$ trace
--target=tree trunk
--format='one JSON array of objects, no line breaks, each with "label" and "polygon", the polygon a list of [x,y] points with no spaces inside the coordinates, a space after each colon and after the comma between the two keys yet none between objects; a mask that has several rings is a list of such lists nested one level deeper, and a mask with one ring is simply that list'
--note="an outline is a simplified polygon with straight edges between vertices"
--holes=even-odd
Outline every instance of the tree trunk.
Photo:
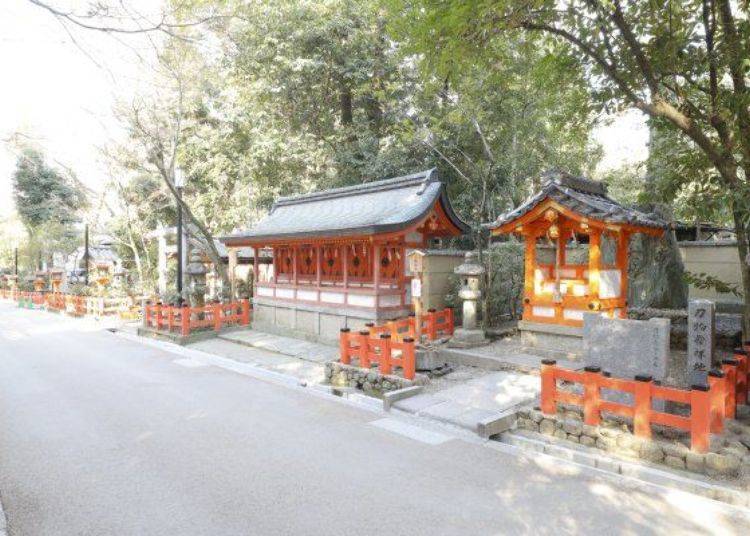
[{"label": "tree trunk", "polygon": [[231,285],[227,270],[215,245],[213,236],[208,230],[205,225],[196,218],[182,196],[179,196],[173,181],[169,176],[165,168],[160,167],[160,171],[163,179],[174,198],[182,207],[183,211],[183,215],[189,223],[192,223],[202,236],[206,253],[215,267],[222,280],[223,288],[231,288]]},{"label": "tree trunk", "polygon": [[744,214],[739,210],[734,210],[733,213],[739,258],[740,260],[743,295],[743,321],[742,325],[743,331],[743,340],[750,340],[750,266],[747,262],[749,249],[748,242],[750,238],[750,234],[743,218]]},{"label": "tree trunk", "polygon": [[340,92],[339,96],[340,104],[340,116],[342,125],[347,126],[351,125],[353,122],[353,99],[351,90],[344,80],[341,80],[340,85]]}]

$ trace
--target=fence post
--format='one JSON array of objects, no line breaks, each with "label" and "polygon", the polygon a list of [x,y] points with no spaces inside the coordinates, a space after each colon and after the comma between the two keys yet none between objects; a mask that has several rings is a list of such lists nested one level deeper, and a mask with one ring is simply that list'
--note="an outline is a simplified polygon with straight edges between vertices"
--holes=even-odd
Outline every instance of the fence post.
[{"label": "fence post", "polygon": [[190,333],[190,318],[191,314],[189,305],[184,303],[180,309],[181,335],[187,337]]},{"label": "fence post", "polygon": [[734,359],[724,359],[722,362],[722,369],[725,375],[725,415],[727,418],[734,419],[736,411],[736,378],[738,362]]},{"label": "fence post", "polygon": [[340,362],[343,364],[350,364],[351,360],[349,352],[349,336],[350,328],[340,328]]},{"label": "fence post", "polygon": [[710,370],[708,373],[708,381],[710,397],[710,425],[711,433],[721,433],[723,428],[725,397],[725,387],[726,379],[724,373],[718,370]]},{"label": "fence post", "polygon": [[448,335],[453,335],[454,331],[454,312],[453,308],[449,307],[444,310],[446,311],[447,325]]},{"label": "fence post", "polygon": [[734,357],[738,362],[736,385],[736,400],[737,404],[746,404],[748,401],[748,352],[742,348],[734,348]]},{"label": "fence post", "polygon": [[380,335],[381,343],[381,353],[379,365],[381,374],[388,375],[392,373],[391,352],[391,333],[383,333]]},{"label": "fence post", "polygon": [[214,329],[217,333],[220,331],[222,324],[222,320],[221,316],[222,312],[222,305],[219,303],[214,303],[212,307],[212,311],[214,324]]},{"label": "fence post", "polygon": [[411,380],[414,379],[416,366],[415,349],[414,339],[410,337],[403,338],[402,363],[404,378]]},{"label": "fence post", "polygon": [[142,322],[144,327],[148,327],[149,325],[149,315],[150,307],[151,307],[147,300],[143,299],[145,300],[142,300],[142,305],[143,315]]},{"label": "fence post", "polygon": [[159,330],[160,328],[161,330],[161,310],[162,306],[161,302],[157,302],[157,303],[154,310],[155,316],[155,329]]},{"label": "fence post", "polygon": [[584,409],[584,420],[585,424],[595,426],[600,424],[599,398],[600,394],[599,385],[599,380],[601,368],[597,366],[586,366],[583,373],[584,381]]},{"label": "fence post", "polygon": [[427,334],[429,340],[437,340],[437,332],[436,309],[432,308],[428,310],[428,314],[426,315],[428,318],[428,325]]},{"label": "fence post", "polygon": [[368,330],[361,330],[358,334],[359,354],[358,358],[360,367],[363,368],[369,369],[371,366],[368,353],[369,351],[369,340],[372,333]]},{"label": "fence post", "polygon": [[171,332],[173,327],[174,321],[174,309],[172,306],[168,306],[167,313],[167,329],[170,333]]},{"label": "fence post", "polygon": [[634,386],[634,415],[633,419],[634,435],[645,438],[651,438],[650,416],[651,410],[651,398],[652,376],[648,375],[636,375]]},{"label": "fence post", "polygon": [[541,363],[541,368],[540,372],[541,376],[541,411],[546,415],[554,415],[556,411],[556,405],[555,401],[556,395],[556,385],[555,374],[556,360],[550,359],[543,359]]},{"label": "fence post", "polygon": [[710,440],[710,398],[709,387],[706,385],[696,384],[691,386],[690,398],[691,412],[690,420],[691,444],[691,450],[700,453],[705,453],[709,450]]},{"label": "fence post", "polygon": [[250,321],[250,308],[249,299],[242,299],[241,302],[241,325],[249,325]]}]

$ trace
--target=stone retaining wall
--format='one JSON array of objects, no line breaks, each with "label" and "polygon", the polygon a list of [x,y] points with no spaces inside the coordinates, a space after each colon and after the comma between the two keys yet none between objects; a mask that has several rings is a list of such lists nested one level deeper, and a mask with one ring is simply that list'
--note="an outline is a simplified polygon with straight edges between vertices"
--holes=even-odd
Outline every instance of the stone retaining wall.
[{"label": "stone retaining wall", "polygon": [[365,369],[350,365],[343,364],[335,361],[325,363],[325,381],[336,387],[343,387],[360,389],[366,394],[380,397],[383,393],[417,385],[425,385],[429,379],[425,376],[417,374],[414,380],[408,380],[402,377],[394,375],[382,375],[374,369]]},{"label": "stone retaining wall", "polygon": [[[638,458],[649,462],[663,464],[675,469],[680,469],[715,477],[732,478],[740,476],[750,478],[750,427],[735,421],[727,421],[727,433],[712,442],[712,451],[706,454],[693,453],[686,444],[678,440],[654,439],[648,440],[634,436],[628,425],[614,420],[603,420],[601,426],[591,426],[583,424],[580,413],[569,411],[552,416],[546,416],[537,409],[524,408],[518,411],[517,427],[522,429],[604,451],[627,458]],[[677,430],[674,436],[686,436]]]}]

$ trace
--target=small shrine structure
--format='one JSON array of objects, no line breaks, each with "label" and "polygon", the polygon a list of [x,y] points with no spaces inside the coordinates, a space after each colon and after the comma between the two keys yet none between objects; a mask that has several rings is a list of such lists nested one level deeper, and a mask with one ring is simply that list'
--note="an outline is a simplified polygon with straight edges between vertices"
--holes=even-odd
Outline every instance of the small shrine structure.
[{"label": "small shrine structure", "polygon": [[[556,171],[545,174],[542,188],[516,209],[501,216],[489,226],[493,235],[514,234],[525,239],[525,278],[523,304],[523,320],[527,322],[576,327],[582,326],[584,312],[598,312],[611,318],[627,316],[628,248],[629,238],[635,233],[643,233],[654,236],[662,236],[668,224],[650,215],[621,205],[607,196],[606,184]],[[587,254],[587,258],[570,260],[568,254],[572,247]],[[579,246],[588,243],[588,250]],[[549,255],[547,259],[541,258],[545,252]]]},{"label": "small shrine structure", "polygon": [[321,340],[337,341],[340,328],[362,329],[364,324],[406,316],[411,311],[410,280],[405,254],[412,249],[426,247],[433,238],[461,235],[469,230],[454,212],[435,169],[411,175],[346,187],[278,199],[267,216],[252,229],[221,238],[228,249],[251,247],[257,252],[270,251],[274,260],[269,270],[259,273],[257,260],[254,265],[253,324],[267,330],[292,333]]}]

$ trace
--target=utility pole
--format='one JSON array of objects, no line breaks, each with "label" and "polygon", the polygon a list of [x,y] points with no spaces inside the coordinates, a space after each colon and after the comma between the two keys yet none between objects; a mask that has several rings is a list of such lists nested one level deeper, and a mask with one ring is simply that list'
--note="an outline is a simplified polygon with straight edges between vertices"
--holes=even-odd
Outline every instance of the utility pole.
[{"label": "utility pole", "polygon": [[174,182],[177,193],[177,216],[176,229],[177,251],[177,278],[176,287],[178,296],[179,304],[182,305],[183,277],[183,229],[182,206],[181,200],[182,196],[182,190],[184,186],[184,176],[180,168],[176,168],[174,175]]},{"label": "utility pole", "polygon": [[89,228],[88,224],[85,225],[84,242],[84,265],[85,273],[84,277],[85,285],[88,286],[89,284]]}]

